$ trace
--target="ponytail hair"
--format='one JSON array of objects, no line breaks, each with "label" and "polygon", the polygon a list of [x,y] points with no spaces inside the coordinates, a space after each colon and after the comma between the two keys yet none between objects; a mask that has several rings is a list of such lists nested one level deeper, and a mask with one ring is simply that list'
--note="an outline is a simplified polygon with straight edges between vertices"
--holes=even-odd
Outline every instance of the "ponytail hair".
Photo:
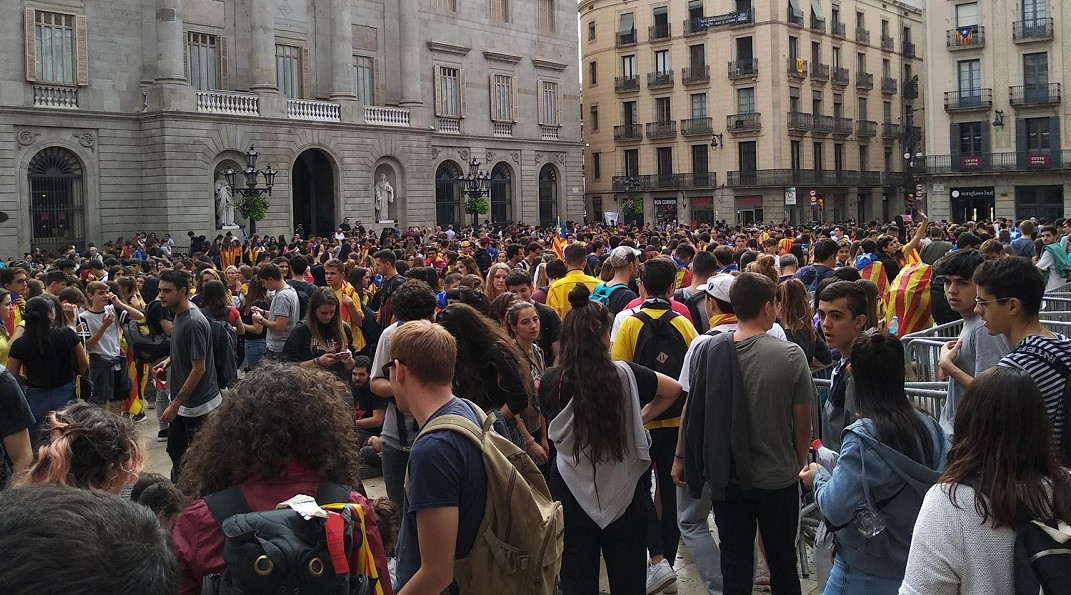
[{"label": "ponytail hair", "polygon": [[53,325],[53,318],[57,315],[55,303],[51,297],[43,295],[28,299],[22,316],[25,323],[25,331],[24,336],[30,344],[36,347],[39,353],[44,353],[46,343],[51,343],[50,330]]}]

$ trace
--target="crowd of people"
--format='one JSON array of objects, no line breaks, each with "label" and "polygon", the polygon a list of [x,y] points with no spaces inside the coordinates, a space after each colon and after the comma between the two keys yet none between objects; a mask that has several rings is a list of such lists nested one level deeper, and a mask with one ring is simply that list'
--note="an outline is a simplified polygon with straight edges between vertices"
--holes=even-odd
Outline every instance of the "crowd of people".
[{"label": "crowd of people", "polygon": [[[331,236],[189,238],[188,248],[149,233],[55,255],[33,252],[0,268],[0,554],[18,562],[0,567],[0,583],[21,592],[63,584],[78,592],[221,592],[244,576],[234,569],[240,527],[284,503],[310,520],[301,495],[325,506],[326,546],[338,512],[362,533],[347,569],[375,594],[456,592],[486,570],[468,560],[486,553],[486,520],[500,494],[484,461],[490,447],[524,457],[539,473],[521,476],[533,491],[561,504],[562,542],[524,565],[551,570],[550,592],[588,595],[599,592],[601,559],[612,594],[676,593],[679,545],[684,543],[706,593],[743,594],[766,582],[774,593],[801,593],[797,547],[801,505],[810,493],[837,547],[819,584],[825,593],[945,593],[1012,592],[1015,536],[1023,518],[1071,522],[1067,388],[1071,374],[1071,341],[1040,322],[1043,296],[1069,282],[1068,220],[935,223],[918,211],[889,223],[705,225],[658,228],[572,224],[546,229],[517,225],[369,230],[345,221]],[[904,335],[962,319],[959,336],[942,347],[938,368],[949,390],[940,411],[920,411],[906,393]],[[153,410],[172,465],[170,477],[145,472],[137,428]],[[438,417],[503,438],[481,443],[453,431],[423,431]],[[387,497],[369,500],[361,480],[382,475]],[[818,435],[837,460],[816,462],[811,441]],[[84,513],[77,530],[56,529],[71,508]],[[273,557],[255,558],[256,575],[271,575]],[[832,380],[819,394],[811,374],[822,369]]]}]

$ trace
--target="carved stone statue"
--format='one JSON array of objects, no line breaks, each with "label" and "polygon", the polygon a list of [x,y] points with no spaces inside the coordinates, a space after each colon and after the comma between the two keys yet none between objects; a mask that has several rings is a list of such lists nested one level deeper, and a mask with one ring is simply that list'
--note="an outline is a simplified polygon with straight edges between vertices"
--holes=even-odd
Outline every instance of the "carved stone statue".
[{"label": "carved stone statue", "polygon": [[226,181],[222,172],[218,172],[215,187],[216,213],[217,221],[220,229],[224,229],[236,227],[234,221],[234,213],[233,190]]},{"label": "carved stone statue", "polygon": [[388,208],[388,203],[394,203],[395,199],[395,192],[392,186],[387,179],[386,173],[380,173],[374,189],[375,195],[375,206],[379,221],[390,220]]}]

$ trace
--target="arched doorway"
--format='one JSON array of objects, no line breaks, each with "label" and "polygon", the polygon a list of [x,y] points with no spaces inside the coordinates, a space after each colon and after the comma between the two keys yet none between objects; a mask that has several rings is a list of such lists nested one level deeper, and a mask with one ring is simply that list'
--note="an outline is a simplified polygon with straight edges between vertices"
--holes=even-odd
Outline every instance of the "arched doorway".
[{"label": "arched doorway", "polygon": [[293,222],[295,231],[300,228],[306,236],[315,235],[332,235],[340,219],[335,213],[335,186],[334,171],[330,159],[325,152],[319,149],[309,149],[302,152],[295,161],[292,170],[292,188]]},{"label": "arched doorway", "polygon": [[445,228],[448,225],[460,225],[461,219],[461,193],[460,178],[462,174],[460,166],[451,161],[445,161],[438,166],[435,178],[436,224]]},{"label": "arched doorway", "polygon": [[81,252],[85,247],[85,196],[83,184],[83,168],[77,157],[65,148],[49,147],[36,154],[29,163],[28,178],[30,195],[29,210],[31,225],[31,246],[49,252],[61,252],[67,245],[74,244]]},{"label": "arched doorway", "polygon": [[558,173],[556,167],[550,164],[545,164],[540,171],[538,181],[538,191],[540,226],[545,227],[554,225],[558,216]]},{"label": "arched doorway", "polygon": [[513,220],[512,205],[512,172],[509,166],[500,162],[494,166],[491,173],[490,188],[490,209],[491,221],[495,223],[505,223]]}]

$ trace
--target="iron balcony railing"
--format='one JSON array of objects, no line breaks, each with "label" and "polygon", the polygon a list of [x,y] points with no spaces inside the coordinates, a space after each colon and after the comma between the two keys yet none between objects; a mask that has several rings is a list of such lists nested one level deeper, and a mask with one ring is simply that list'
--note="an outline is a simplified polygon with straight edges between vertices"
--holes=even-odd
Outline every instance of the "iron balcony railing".
[{"label": "iron balcony railing", "polygon": [[1061,102],[1061,88],[1060,83],[1035,84],[1009,87],[1009,99],[1012,107],[1021,107],[1048,106],[1057,105]]},{"label": "iron balcony railing", "polygon": [[1038,41],[1050,41],[1054,39],[1053,18],[1042,18],[1025,21],[1017,21],[1013,23],[1013,43],[1026,43]]},{"label": "iron balcony railing", "polygon": [[830,66],[826,64],[814,63],[811,67],[810,76],[811,80],[820,83],[825,83],[829,81],[830,77]]},{"label": "iron balcony railing", "polygon": [[654,41],[664,39],[671,37],[671,27],[669,23],[664,23],[656,24],[649,26],[649,40]]},{"label": "iron balcony railing", "polygon": [[735,187],[815,186],[870,187],[880,186],[882,179],[881,172],[875,171],[839,170],[772,169],[746,171],[728,171],[728,186]]},{"label": "iron balcony railing", "polygon": [[752,77],[758,75],[758,60],[754,58],[750,59],[739,59],[728,62],[728,75],[730,79],[736,79]]},{"label": "iron balcony railing", "polygon": [[642,140],[643,136],[642,126],[639,124],[631,124],[627,125],[622,125],[614,126],[614,137],[615,141],[631,141]]},{"label": "iron balcony railing", "polygon": [[839,67],[834,67],[832,70],[832,81],[834,85],[839,85],[846,86],[849,84],[850,80],[849,72],[847,68]]},{"label": "iron balcony railing", "polygon": [[790,132],[805,132],[813,129],[814,120],[812,114],[801,112],[789,112],[788,115],[789,118],[787,127]]},{"label": "iron balcony railing", "polygon": [[726,127],[730,133],[741,132],[751,132],[761,130],[761,114],[757,112],[747,113],[731,114],[727,116]]},{"label": "iron balcony railing", "polygon": [[881,82],[881,92],[884,94],[896,94],[898,87],[898,83],[897,79],[889,77],[882,77]]},{"label": "iron balcony railing", "polygon": [[944,106],[946,111],[950,112],[965,111],[988,110],[992,108],[993,101],[992,96],[992,89],[986,88],[984,89],[976,89],[964,91],[953,91],[945,92],[944,97]]},{"label": "iron balcony railing", "polygon": [[623,92],[639,91],[639,77],[636,75],[627,75],[625,76],[621,76],[615,77],[615,90],[620,93]]},{"label": "iron balcony railing", "polygon": [[801,27],[804,25],[804,18],[802,12],[797,13],[789,5],[787,16],[787,20],[790,24],[795,25]]},{"label": "iron balcony railing", "polygon": [[717,187],[717,178],[715,172],[693,173],[689,174],[679,174],[679,181],[681,189],[692,189],[713,188]]},{"label": "iron balcony railing", "polygon": [[658,139],[673,138],[677,136],[677,130],[676,121],[666,121],[664,122],[654,122],[646,124],[646,130],[647,138],[652,139]]},{"label": "iron balcony railing", "polygon": [[818,18],[812,13],[810,20],[810,29],[823,32],[826,30],[826,20]]},{"label": "iron balcony railing", "polygon": [[710,78],[710,69],[709,65],[701,66],[686,67],[682,69],[682,81],[684,85],[697,84],[701,84],[709,82]]},{"label": "iron balcony railing", "polygon": [[903,97],[906,99],[914,99],[918,98],[919,94],[919,84],[917,80],[905,81],[903,88]]},{"label": "iron balcony railing", "polygon": [[983,26],[973,26],[947,30],[947,48],[952,51],[974,49],[979,49],[985,47],[985,31]]},{"label": "iron balcony railing", "polygon": [[873,89],[874,83],[874,75],[871,73],[857,71],[856,78],[856,88],[862,90],[869,90]]},{"label": "iron balcony railing", "polygon": [[1011,152],[970,155],[927,155],[924,160],[924,174],[940,174],[959,173],[968,174],[990,172],[1027,172],[1041,170],[1071,170],[1071,150],[1049,149],[1038,149]]},{"label": "iron balcony railing", "polygon": [[687,174],[656,174],[632,176],[612,176],[612,189],[617,192],[624,192],[628,190],[631,182],[635,191],[640,191],[713,188],[717,186],[717,177],[715,172],[695,172]]},{"label": "iron balcony railing", "polygon": [[834,21],[831,25],[831,35],[843,38],[846,37],[846,25],[841,22]]},{"label": "iron balcony railing", "polygon": [[647,82],[647,89],[666,88],[674,87],[674,73],[671,69],[663,72],[654,72],[648,73]]},{"label": "iron balcony railing", "polygon": [[901,133],[901,124],[887,122],[882,124],[882,135],[883,139],[896,139],[900,137]]},{"label": "iron balcony railing", "polygon": [[852,118],[836,117],[834,119],[834,127],[833,134],[837,136],[847,136],[853,133],[853,122]]},{"label": "iron balcony railing", "polygon": [[813,115],[813,130],[814,134],[828,134],[833,132],[834,126],[834,120],[833,116],[817,114]]},{"label": "iron balcony railing", "polygon": [[856,28],[856,42],[860,44],[870,44],[870,31],[862,28]]},{"label": "iron balcony railing", "polygon": [[916,57],[916,47],[914,43],[906,39],[902,40],[902,54],[907,57],[912,58]]},{"label": "iron balcony railing", "polygon": [[877,135],[877,122],[868,120],[861,120],[856,123],[856,136],[859,138],[871,138]]},{"label": "iron balcony railing", "polygon": [[884,51],[894,51],[894,38],[886,34],[882,34],[881,39],[881,49]]},{"label": "iron balcony railing", "polygon": [[620,47],[621,46],[634,45],[637,41],[637,36],[634,28],[631,32],[627,33],[618,33],[616,36],[616,45]]},{"label": "iron balcony railing", "polygon": [[698,118],[684,119],[680,121],[681,134],[684,136],[690,136],[709,135],[713,133],[712,122],[712,117],[696,117]]},{"label": "iron balcony railing", "polygon": [[708,29],[700,25],[701,19],[699,18],[684,19],[683,28],[684,36],[696,35],[705,33]]}]

